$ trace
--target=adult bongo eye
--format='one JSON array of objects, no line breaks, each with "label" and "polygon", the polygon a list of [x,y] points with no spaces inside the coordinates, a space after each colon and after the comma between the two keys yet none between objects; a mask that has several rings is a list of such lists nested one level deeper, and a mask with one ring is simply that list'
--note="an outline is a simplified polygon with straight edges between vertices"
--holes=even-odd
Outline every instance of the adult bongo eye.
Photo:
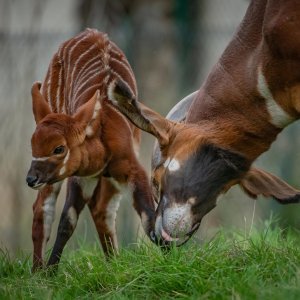
[{"label": "adult bongo eye", "polygon": [[65,148],[64,146],[59,146],[55,148],[53,152],[53,154],[62,154],[64,152]]}]

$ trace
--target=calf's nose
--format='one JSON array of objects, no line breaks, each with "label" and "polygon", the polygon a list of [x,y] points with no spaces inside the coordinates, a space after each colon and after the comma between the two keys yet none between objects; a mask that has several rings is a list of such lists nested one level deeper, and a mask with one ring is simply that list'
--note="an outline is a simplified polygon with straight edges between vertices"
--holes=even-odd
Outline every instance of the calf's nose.
[{"label": "calf's nose", "polygon": [[29,187],[34,187],[38,180],[38,177],[33,175],[29,175],[26,177],[26,181]]}]

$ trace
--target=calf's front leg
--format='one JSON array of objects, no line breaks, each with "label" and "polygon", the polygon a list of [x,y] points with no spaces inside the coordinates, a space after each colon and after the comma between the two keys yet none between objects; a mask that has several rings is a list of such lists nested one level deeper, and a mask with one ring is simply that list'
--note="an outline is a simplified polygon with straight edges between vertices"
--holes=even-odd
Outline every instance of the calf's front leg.
[{"label": "calf's front leg", "polygon": [[55,208],[57,197],[61,188],[61,182],[51,185],[47,185],[41,189],[38,193],[37,199],[33,205],[33,221],[32,228],[33,254],[33,271],[34,271],[44,266],[43,265],[46,248],[47,243],[50,237],[52,225],[54,220],[55,212]]},{"label": "calf's front leg", "polygon": [[54,246],[51,253],[47,266],[57,265],[59,262],[64,248],[67,242],[72,235],[76,227],[79,215],[84,207],[86,203],[84,197],[82,188],[79,182],[79,178],[75,177],[68,178],[67,195],[66,200],[60,220],[57,235]]}]

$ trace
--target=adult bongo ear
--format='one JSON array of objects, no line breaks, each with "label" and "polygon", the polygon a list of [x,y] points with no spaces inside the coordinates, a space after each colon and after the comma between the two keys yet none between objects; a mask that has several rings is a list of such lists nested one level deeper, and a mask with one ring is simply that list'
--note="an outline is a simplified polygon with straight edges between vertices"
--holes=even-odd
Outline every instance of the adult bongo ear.
[{"label": "adult bongo ear", "polygon": [[76,113],[75,112],[74,118],[77,122],[85,128],[94,120],[96,119],[98,115],[101,108],[100,97],[100,93],[98,89],[93,96],[86,103],[79,107],[79,108]]},{"label": "adult bongo ear", "polygon": [[31,91],[32,99],[32,106],[34,117],[37,125],[45,116],[51,113],[51,110],[47,102],[43,96],[40,91],[41,86],[41,82],[37,82],[39,81],[33,83]]},{"label": "adult bongo ear", "polygon": [[125,82],[120,79],[116,79],[112,81],[108,88],[108,97],[112,105],[114,106],[122,113],[135,125],[139,128],[151,134],[157,138],[160,145],[163,146],[167,145],[169,142],[169,133],[172,126],[173,122],[166,119],[159,114],[136,100],[135,97]]},{"label": "adult bongo ear", "polygon": [[246,173],[245,177],[241,180],[240,185],[242,188],[250,197],[255,198],[259,195],[262,195],[266,197],[272,197],[281,204],[298,203],[300,202],[300,191],[292,187],[284,181],[276,176],[263,170],[256,168],[252,168]]}]

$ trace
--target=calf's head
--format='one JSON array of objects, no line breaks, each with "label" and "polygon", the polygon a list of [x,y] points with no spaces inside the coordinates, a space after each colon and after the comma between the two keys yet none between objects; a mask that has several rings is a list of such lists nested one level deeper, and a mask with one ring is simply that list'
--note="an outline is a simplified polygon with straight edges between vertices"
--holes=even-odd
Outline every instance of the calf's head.
[{"label": "calf's head", "polygon": [[278,178],[264,171],[254,168],[250,168],[251,162],[243,153],[238,153],[226,146],[225,141],[219,145],[207,130],[196,124],[178,123],[166,119],[142,104],[137,102],[126,87],[121,81],[116,81],[109,87],[109,96],[111,103],[125,115],[137,126],[143,130],[152,134],[157,138],[158,144],[154,152],[152,167],[152,184],[154,195],[158,204],[155,226],[155,236],[166,244],[174,241],[179,245],[187,241],[198,228],[203,217],[216,206],[217,197],[228,190],[233,184],[240,184],[245,192],[254,198],[261,194],[265,196],[272,196],[279,201],[283,202],[287,199],[298,201],[300,192],[294,189]]},{"label": "calf's head", "polygon": [[[36,123],[36,128],[31,140],[32,152],[32,159],[31,166],[28,172],[26,180],[28,185],[34,189],[38,189],[42,187],[46,184],[52,184],[74,174],[79,168],[82,162],[82,151],[81,146],[84,142],[87,136],[92,136],[94,129],[99,118],[97,118],[101,106],[99,100],[99,91],[97,91],[93,97],[78,109],[78,111],[72,116],[64,114],[52,112],[48,104],[40,92],[41,83],[35,82],[32,88],[32,96],[33,112]],[[101,157],[101,150],[99,154]]]}]

